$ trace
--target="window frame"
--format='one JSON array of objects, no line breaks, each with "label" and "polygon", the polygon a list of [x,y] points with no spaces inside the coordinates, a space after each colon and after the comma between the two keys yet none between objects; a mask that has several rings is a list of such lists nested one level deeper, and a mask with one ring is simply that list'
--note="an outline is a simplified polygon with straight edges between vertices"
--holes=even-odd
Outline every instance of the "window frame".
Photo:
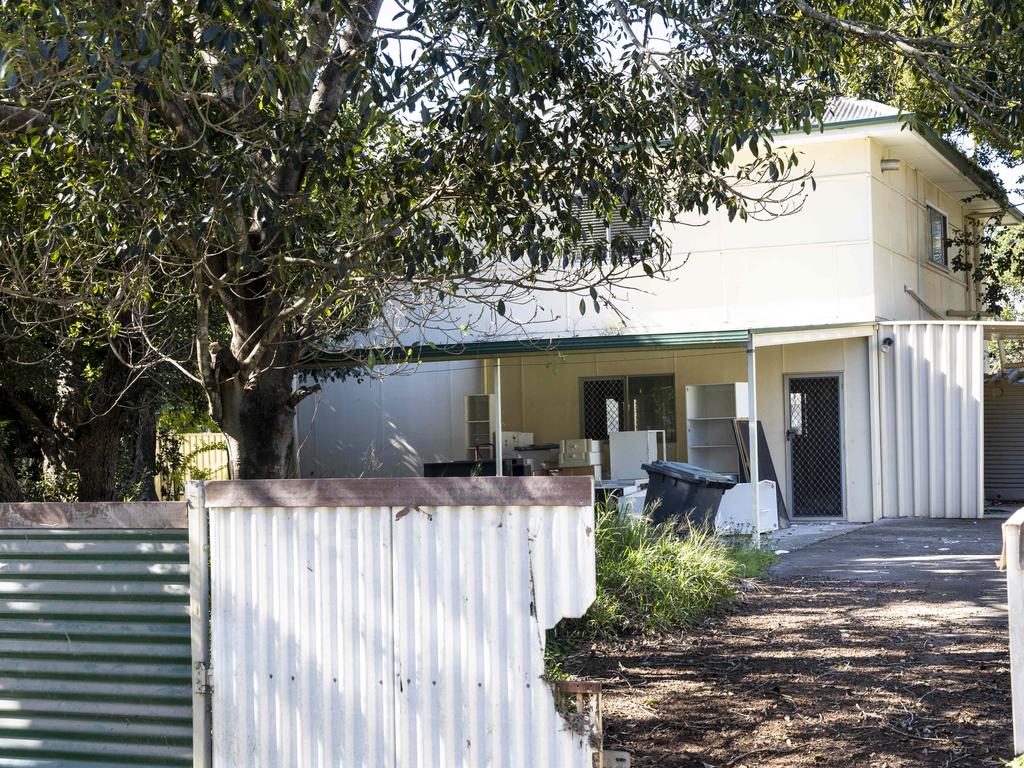
[{"label": "window frame", "polygon": [[[927,234],[926,263],[945,271],[949,271],[949,223],[949,218],[947,213],[936,205],[926,202]],[[934,241],[932,230],[932,217],[933,213],[941,217],[942,225],[942,232],[941,251],[942,261],[937,261],[934,257],[933,245]]]},{"label": "window frame", "polygon": [[[629,374],[597,376],[579,376],[579,398],[578,402],[579,412],[580,436],[586,438],[586,418],[585,383],[596,381],[621,381],[623,386],[623,419],[625,427],[629,427],[632,423],[635,416],[631,402],[630,379],[659,378],[666,377],[672,380],[672,400],[674,417],[678,421],[677,399],[677,390],[674,372],[655,373]],[[673,424],[670,429],[666,428],[666,442],[675,444],[678,439],[677,425]],[[670,434],[676,440],[667,440]],[[627,429],[619,431],[633,431]]]}]

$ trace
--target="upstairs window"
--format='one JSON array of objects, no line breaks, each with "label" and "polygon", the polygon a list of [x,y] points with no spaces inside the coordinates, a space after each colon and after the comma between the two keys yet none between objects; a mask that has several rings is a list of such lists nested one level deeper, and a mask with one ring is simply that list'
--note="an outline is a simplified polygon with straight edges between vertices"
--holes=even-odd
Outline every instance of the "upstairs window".
[{"label": "upstairs window", "polygon": [[928,210],[929,232],[929,257],[932,263],[948,269],[947,217],[937,210],[929,206]]},{"label": "upstairs window", "polygon": [[597,241],[603,241],[610,250],[616,238],[631,239],[637,244],[643,243],[651,238],[652,226],[652,220],[647,216],[641,223],[634,225],[627,221],[616,211],[610,223],[589,208],[580,208],[576,210],[583,230],[584,245],[591,246]]}]

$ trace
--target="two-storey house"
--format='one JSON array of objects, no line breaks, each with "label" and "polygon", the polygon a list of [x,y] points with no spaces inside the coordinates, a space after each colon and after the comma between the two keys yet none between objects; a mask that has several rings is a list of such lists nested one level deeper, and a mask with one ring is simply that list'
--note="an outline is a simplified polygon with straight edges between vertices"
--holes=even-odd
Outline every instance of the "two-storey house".
[{"label": "two-storey house", "polygon": [[[529,309],[539,320],[526,326],[476,324],[462,340],[421,347],[415,371],[378,380],[336,382],[302,405],[299,416],[302,476],[418,475],[423,462],[468,457],[474,432],[467,428],[467,395],[495,394],[488,432],[531,432],[536,444],[575,438],[605,439],[619,429],[664,429],[669,457],[728,472],[738,470],[734,420],[756,414],[767,440],[758,462],[771,461],[791,516],[869,521],[884,516],[979,516],[984,506],[984,379],[989,338],[1021,336],[1021,326],[983,321],[978,286],[952,265],[955,255],[973,263],[977,246],[957,246],[958,233],[977,233],[1005,203],[1005,192],[956,149],[928,129],[911,130],[896,109],[873,102],[840,99],[820,132],[779,137],[778,142],[801,152],[801,167],[812,167],[816,185],[796,213],[764,221],[729,222],[723,212],[663,226],[678,266],[668,281],[651,281],[621,295],[624,320],[613,313],[578,315],[576,298],[546,296]],[[1011,208],[1003,223],[1019,224],[1019,214]]]}]

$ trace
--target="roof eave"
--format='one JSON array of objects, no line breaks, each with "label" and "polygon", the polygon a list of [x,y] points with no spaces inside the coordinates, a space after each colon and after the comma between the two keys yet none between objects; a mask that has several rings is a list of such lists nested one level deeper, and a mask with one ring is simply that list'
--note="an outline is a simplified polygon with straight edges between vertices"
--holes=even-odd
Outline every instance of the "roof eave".
[{"label": "roof eave", "polygon": [[402,347],[352,350],[344,352],[326,353],[299,366],[306,369],[325,369],[363,366],[372,363],[382,365],[492,358],[510,355],[646,349],[683,349],[717,347],[745,347],[750,333],[746,329],[698,332],[607,335],[597,336],[483,341],[440,345],[418,344]]}]

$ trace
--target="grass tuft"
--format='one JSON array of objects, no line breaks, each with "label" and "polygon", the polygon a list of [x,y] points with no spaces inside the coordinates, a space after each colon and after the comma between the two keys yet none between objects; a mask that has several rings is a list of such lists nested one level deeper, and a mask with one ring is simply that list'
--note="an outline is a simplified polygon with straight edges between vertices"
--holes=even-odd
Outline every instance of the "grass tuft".
[{"label": "grass tuft", "polygon": [[730,555],[737,564],[739,578],[744,579],[754,578],[761,575],[772,565],[777,561],[777,556],[773,550],[767,548],[755,549],[747,543],[730,547]]},{"label": "grass tuft", "polygon": [[737,581],[757,575],[774,560],[774,554],[764,550],[755,550],[733,538],[727,541],[713,532],[698,530],[680,530],[672,525],[656,525],[645,516],[623,515],[612,505],[598,509],[596,539],[597,575],[597,598],[583,618],[562,622],[550,640],[556,657],[564,650],[580,641],[605,639],[628,635],[656,635],[690,628],[729,603],[735,595]]}]

